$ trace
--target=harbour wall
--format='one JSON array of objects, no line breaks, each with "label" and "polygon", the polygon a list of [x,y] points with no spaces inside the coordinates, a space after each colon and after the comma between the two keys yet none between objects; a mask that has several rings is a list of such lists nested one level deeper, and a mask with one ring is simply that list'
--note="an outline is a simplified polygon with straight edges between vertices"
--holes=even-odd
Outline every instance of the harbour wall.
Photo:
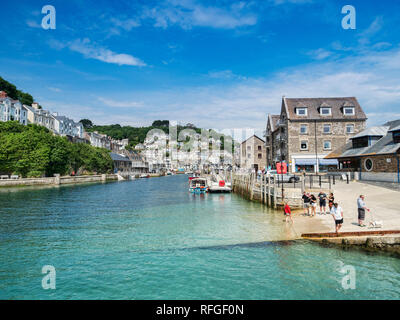
[{"label": "harbour wall", "polygon": [[0,180],[0,187],[13,187],[24,186],[47,185],[53,185],[74,184],[83,183],[98,182],[102,182],[118,180],[118,176],[114,174],[89,175],[79,176],[61,176],[57,174],[53,177],[34,178],[12,179],[6,179]]},{"label": "harbour wall", "polygon": [[284,201],[288,201],[289,206],[294,209],[298,209],[302,208],[302,195],[304,189],[305,191],[304,181],[293,183],[285,184],[282,191],[282,185],[279,186],[275,178],[272,182],[268,175],[263,175],[257,178],[256,174],[252,173],[250,174],[232,174],[232,187],[234,192],[249,200],[259,202],[276,209],[282,206]]}]

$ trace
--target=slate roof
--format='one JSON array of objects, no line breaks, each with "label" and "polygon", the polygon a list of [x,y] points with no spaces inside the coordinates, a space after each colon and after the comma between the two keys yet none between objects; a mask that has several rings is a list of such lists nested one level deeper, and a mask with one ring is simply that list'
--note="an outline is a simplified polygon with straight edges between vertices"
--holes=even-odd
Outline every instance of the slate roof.
[{"label": "slate roof", "polygon": [[341,158],[378,155],[389,154],[397,153],[400,148],[400,143],[394,143],[393,138],[391,131],[400,126],[400,120],[388,123],[383,126],[373,127],[367,129],[361,132],[357,135],[352,138],[362,137],[372,135],[376,136],[378,132],[379,133],[385,132],[382,138],[377,141],[376,143],[371,146],[366,147],[362,148],[352,148],[352,141],[348,142],[347,144],[336,150],[332,152],[325,157],[326,159]]},{"label": "slate roof", "polygon": [[366,129],[353,136],[351,139],[359,138],[369,136],[379,136],[383,137],[384,136],[388,133],[389,127],[390,126],[375,126]]},{"label": "slate roof", "polygon": [[277,129],[278,125],[277,125],[280,118],[280,115],[272,115],[270,114],[268,115],[270,119],[271,128],[271,132],[273,132]]},{"label": "slate roof", "polygon": [[258,135],[253,135],[251,136],[242,142],[241,144],[243,144],[253,137],[257,138],[258,139],[264,143],[265,143],[265,141],[257,136]]},{"label": "slate roof", "polygon": [[118,154],[114,153],[110,153],[110,155],[113,161],[127,161],[127,162],[131,161],[128,157],[122,156]]},{"label": "slate roof", "polygon": [[[343,97],[321,98],[289,98],[283,97],[283,105],[286,111],[289,120],[366,120],[367,118],[364,112],[355,97]],[[355,108],[355,115],[343,115],[343,107],[349,107],[351,106]],[[300,107],[307,107],[307,116],[300,116],[296,114],[296,108]],[[331,107],[331,115],[321,115],[319,111],[321,107],[327,107],[327,106]]]}]

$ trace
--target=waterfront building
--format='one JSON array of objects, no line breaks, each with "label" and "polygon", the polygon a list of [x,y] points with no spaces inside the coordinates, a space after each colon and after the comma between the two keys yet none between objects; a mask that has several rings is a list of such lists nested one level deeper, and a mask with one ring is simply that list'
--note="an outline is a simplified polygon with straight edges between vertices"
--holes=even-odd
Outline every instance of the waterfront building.
[{"label": "waterfront building", "polygon": [[329,154],[325,159],[337,159],[339,163],[339,167],[341,171],[354,172],[357,179],[362,180],[382,181],[400,183],[400,120],[396,120],[387,123],[381,126],[375,126],[364,130],[353,136],[347,144]]},{"label": "waterfront building", "polygon": [[28,124],[27,113],[28,111],[25,106],[21,104],[20,100],[15,100],[8,97],[6,92],[0,90],[0,121],[19,121],[21,124],[26,125]]},{"label": "waterfront building", "polygon": [[275,115],[268,115],[267,125],[265,133],[267,154],[267,167],[275,168],[277,162],[283,161],[288,164],[289,171],[294,172],[304,171],[311,172],[319,172],[337,169],[338,163],[336,159],[323,159],[332,151],[346,144],[350,138],[365,129],[367,117],[355,97],[325,98],[289,98],[283,97],[279,118]]},{"label": "waterfront building", "polygon": [[114,173],[123,174],[130,174],[132,169],[132,161],[127,156],[118,154],[111,152],[110,155],[113,161],[114,167]]},{"label": "waterfront building", "polygon": [[255,170],[256,172],[260,169],[261,170],[265,168],[266,162],[265,141],[257,136],[253,135],[246,140],[241,143],[240,148],[240,168],[248,170]]}]

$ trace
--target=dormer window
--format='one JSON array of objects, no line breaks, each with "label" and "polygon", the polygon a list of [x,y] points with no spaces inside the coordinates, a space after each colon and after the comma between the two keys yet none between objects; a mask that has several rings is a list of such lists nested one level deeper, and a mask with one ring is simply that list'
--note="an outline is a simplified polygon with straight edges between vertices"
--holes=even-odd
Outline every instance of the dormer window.
[{"label": "dormer window", "polygon": [[320,110],[320,114],[324,116],[330,116],[331,114],[331,107],[321,107]]},{"label": "dormer window", "polygon": [[296,108],[296,114],[300,116],[307,116],[307,108],[305,107],[298,107],[300,108]]},{"label": "dormer window", "polygon": [[354,115],[355,113],[354,107],[344,107],[343,110],[344,115]]},{"label": "dormer window", "polygon": [[400,143],[400,130],[398,131],[396,131],[392,132],[393,140],[394,143]]}]

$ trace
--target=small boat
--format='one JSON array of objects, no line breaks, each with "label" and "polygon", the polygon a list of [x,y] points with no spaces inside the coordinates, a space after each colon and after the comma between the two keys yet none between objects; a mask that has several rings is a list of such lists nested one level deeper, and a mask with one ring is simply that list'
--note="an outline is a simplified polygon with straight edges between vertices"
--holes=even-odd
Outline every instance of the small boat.
[{"label": "small boat", "polygon": [[203,194],[207,193],[209,189],[208,187],[207,180],[204,178],[193,177],[192,179],[189,179],[189,191],[192,193],[199,194]]},{"label": "small boat", "polygon": [[142,174],[141,173],[140,178],[150,178],[150,175],[148,174]]},{"label": "small boat", "polygon": [[169,171],[168,170],[167,175],[173,175],[173,172]]}]

